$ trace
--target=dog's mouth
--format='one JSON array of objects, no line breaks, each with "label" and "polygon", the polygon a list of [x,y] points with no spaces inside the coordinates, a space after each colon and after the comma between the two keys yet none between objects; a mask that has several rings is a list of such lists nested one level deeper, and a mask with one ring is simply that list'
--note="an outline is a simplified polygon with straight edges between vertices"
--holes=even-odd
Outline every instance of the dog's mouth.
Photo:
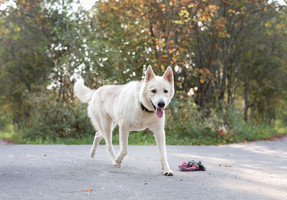
[{"label": "dog's mouth", "polygon": [[162,118],[164,113],[164,108],[160,108],[155,106],[151,100],[150,101],[151,103],[154,108],[156,116],[159,118]]},{"label": "dog's mouth", "polygon": [[164,109],[162,108],[156,108],[156,115],[158,118],[162,118],[164,113]]}]

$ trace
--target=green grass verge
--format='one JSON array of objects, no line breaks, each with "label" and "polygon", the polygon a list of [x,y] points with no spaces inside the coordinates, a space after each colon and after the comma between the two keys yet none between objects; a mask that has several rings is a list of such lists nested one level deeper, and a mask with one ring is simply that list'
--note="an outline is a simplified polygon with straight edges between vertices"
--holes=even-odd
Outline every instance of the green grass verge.
[{"label": "green grass verge", "polygon": [[[287,127],[280,127],[272,128],[266,125],[257,125],[247,124],[247,125],[238,127],[234,127],[233,131],[228,131],[225,135],[221,135],[217,133],[204,133],[196,135],[182,135],[171,132],[167,133],[166,137],[166,141],[167,145],[213,145],[244,142],[250,141],[263,140],[274,137],[287,134]],[[11,127],[4,131],[0,131],[0,138],[5,140],[9,142],[20,144],[65,144],[69,145],[86,144],[92,144],[94,135],[90,135],[85,137],[79,138],[60,138],[52,139],[47,136],[44,140],[42,137],[38,137],[32,139],[26,136],[26,132],[30,130],[21,131],[15,132]],[[141,132],[131,132],[129,138],[129,145],[156,145],[155,140],[151,132],[139,131]],[[113,144],[119,144],[119,138],[118,133],[115,133],[113,137]],[[105,144],[103,139],[100,144]]]}]

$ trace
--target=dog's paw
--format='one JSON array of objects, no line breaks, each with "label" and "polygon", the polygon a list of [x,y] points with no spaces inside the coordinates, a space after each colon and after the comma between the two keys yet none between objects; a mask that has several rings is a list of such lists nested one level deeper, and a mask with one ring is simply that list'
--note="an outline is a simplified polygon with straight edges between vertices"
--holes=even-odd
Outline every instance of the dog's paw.
[{"label": "dog's paw", "polygon": [[117,166],[116,161],[112,159],[112,165]]},{"label": "dog's paw", "polygon": [[170,170],[164,170],[162,173],[166,176],[173,176],[173,172]]},{"label": "dog's paw", "polygon": [[90,154],[91,158],[94,158],[96,152],[95,151],[91,151]]},{"label": "dog's paw", "polygon": [[116,162],[114,165],[119,168],[121,168],[121,162]]}]

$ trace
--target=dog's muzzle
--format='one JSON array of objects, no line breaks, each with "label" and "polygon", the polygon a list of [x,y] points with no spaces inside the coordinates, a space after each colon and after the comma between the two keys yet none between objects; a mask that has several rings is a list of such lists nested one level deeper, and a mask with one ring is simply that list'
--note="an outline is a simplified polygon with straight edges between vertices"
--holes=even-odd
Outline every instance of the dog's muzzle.
[{"label": "dog's muzzle", "polygon": [[165,102],[162,100],[160,100],[159,102],[158,100],[157,107],[153,106],[155,107],[155,113],[158,118],[162,118],[164,114]]}]

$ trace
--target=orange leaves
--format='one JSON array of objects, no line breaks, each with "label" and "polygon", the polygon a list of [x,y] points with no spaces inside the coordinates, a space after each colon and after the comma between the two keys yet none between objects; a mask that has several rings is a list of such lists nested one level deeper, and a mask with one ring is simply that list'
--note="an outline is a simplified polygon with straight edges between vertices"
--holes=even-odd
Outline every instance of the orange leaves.
[{"label": "orange leaves", "polygon": [[215,20],[216,27],[220,27],[221,28],[225,27],[225,26],[228,22],[226,18],[222,18],[218,19],[216,22]]},{"label": "orange leaves", "polygon": [[217,31],[219,39],[220,38],[222,38],[229,37],[229,33],[228,35],[225,28],[228,22],[227,19],[222,17],[223,18],[221,18],[216,21],[215,22],[215,28]]},{"label": "orange leaves", "polygon": [[[199,83],[202,84],[203,84],[207,82],[209,82],[215,79],[213,75],[210,71],[209,69],[205,68],[198,68],[194,70],[194,72],[199,79]],[[192,67],[191,68],[192,70]]]},{"label": "orange leaves", "polygon": [[[233,166],[229,164],[225,164],[224,167],[231,167]],[[223,164],[219,164],[219,167],[223,166],[221,165]]]},{"label": "orange leaves", "polygon": [[229,9],[228,12],[231,13],[235,14],[237,11],[233,9]]},{"label": "orange leaves", "polygon": [[190,3],[188,6],[188,8],[191,8],[197,6],[199,4]]},{"label": "orange leaves", "polygon": [[81,192],[92,192],[94,190],[90,188],[87,189],[81,189]]},{"label": "orange leaves", "polygon": [[219,126],[218,133],[218,134],[222,136],[223,137],[227,135],[228,135],[228,130],[227,132],[226,126],[221,126],[220,128]]},{"label": "orange leaves", "polygon": [[165,4],[161,4],[160,6],[163,12],[167,11],[166,10],[166,5]]}]

